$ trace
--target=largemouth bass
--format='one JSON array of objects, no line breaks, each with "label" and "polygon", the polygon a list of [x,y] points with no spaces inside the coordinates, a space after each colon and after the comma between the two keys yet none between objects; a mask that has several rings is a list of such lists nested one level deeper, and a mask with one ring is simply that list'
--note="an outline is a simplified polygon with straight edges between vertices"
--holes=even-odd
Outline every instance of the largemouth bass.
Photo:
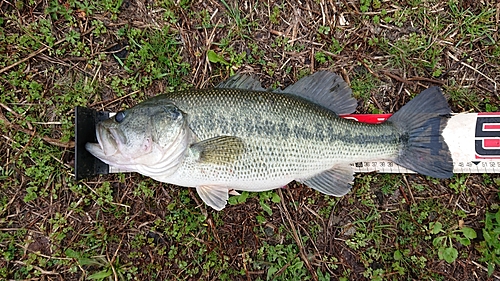
[{"label": "largemouth bass", "polygon": [[98,143],[86,143],[86,149],[107,164],[129,171],[137,172],[159,181],[187,187],[194,187],[203,201],[216,210],[224,209],[231,191],[264,191],[282,187],[295,180],[328,195],[343,196],[351,189],[354,177],[350,163],[377,160],[391,160],[404,167],[422,174],[438,178],[448,178],[452,176],[453,164],[449,150],[441,134],[451,111],[439,87],[432,87],[425,90],[394,114],[387,122],[377,125],[366,124],[340,118],[339,114],[353,113],[357,104],[351,90],[341,77],[330,72],[323,71],[304,78],[281,91],[267,91],[254,79],[248,76],[237,75],[213,89],[188,90],[159,95],[118,113],[113,117],[98,124],[96,131]]}]

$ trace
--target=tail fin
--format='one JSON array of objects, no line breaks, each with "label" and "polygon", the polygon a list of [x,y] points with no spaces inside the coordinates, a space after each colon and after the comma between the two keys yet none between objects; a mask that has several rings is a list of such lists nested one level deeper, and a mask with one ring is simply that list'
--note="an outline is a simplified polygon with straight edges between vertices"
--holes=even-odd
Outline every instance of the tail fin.
[{"label": "tail fin", "polygon": [[438,178],[450,178],[453,174],[453,163],[449,149],[442,136],[442,132],[447,123],[447,120],[450,116],[451,111],[446,100],[443,95],[440,88],[436,87],[431,87],[422,92],[403,107],[388,120],[397,126],[402,132],[402,140],[405,145],[394,162],[401,166],[422,174]]}]

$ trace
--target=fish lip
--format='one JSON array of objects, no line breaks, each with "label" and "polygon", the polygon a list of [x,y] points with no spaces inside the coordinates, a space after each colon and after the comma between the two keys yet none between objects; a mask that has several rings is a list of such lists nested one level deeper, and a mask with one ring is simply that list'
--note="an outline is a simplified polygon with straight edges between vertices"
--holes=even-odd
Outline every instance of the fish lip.
[{"label": "fish lip", "polygon": [[117,137],[117,132],[115,129],[107,127],[108,126],[103,126],[103,124],[99,124],[97,125],[96,136],[97,140],[100,147],[104,155],[108,156],[116,154],[120,145],[119,141]]},{"label": "fish lip", "polygon": [[102,151],[104,151],[103,145],[102,143],[101,130],[101,126],[99,123],[97,126],[96,132],[96,136],[97,142]]}]

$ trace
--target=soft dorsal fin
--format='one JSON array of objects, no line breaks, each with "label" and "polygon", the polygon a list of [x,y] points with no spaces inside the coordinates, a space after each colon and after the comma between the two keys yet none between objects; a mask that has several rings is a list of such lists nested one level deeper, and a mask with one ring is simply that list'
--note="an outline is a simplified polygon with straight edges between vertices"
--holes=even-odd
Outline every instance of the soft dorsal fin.
[{"label": "soft dorsal fin", "polygon": [[251,76],[242,74],[237,74],[233,76],[231,76],[228,80],[221,82],[218,86],[217,84],[217,88],[238,89],[252,90],[257,91],[266,91],[261,85],[261,83],[257,80]]},{"label": "soft dorsal fin", "polygon": [[357,100],[352,95],[352,91],[345,81],[337,74],[327,71],[320,71],[303,78],[283,90],[277,90],[277,92],[292,94],[306,99],[329,109],[338,114],[346,114],[353,113],[357,106]]},{"label": "soft dorsal fin", "polygon": [[245,146],[241,138],[230,136],[219,136],[198,142],[191,145],[190,151],[199,162],[203,162],[216,164],[220,165],[229,164],[235,161],[239,156],[245,152]]},{"label": "soft dorsal fin", "polygon": [[336,196],[343,196],[351,190],[354,179],[354,172],[352,167],[348,164],[344,164],[340,165],[335,165],[332,169],[325,171],[310,178],[306,179],[298,179],[298,181],[324,194]]}]

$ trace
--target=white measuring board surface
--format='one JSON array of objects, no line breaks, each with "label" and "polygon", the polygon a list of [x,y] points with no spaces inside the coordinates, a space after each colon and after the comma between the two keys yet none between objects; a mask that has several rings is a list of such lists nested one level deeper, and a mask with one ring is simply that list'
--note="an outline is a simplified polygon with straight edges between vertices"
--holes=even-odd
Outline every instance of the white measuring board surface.
[{"label": "white measuring board surface", "polygon": [[[443,136],[450,150],[452,157],[454,166],[453,173],[500,173],[500,112],[489,112],[487,113],[467,113],[453,114],[448,120],[447,125],[444,129]],[[415,173],[415,172],[399,166],[391,161],[381,160],[375,161],[352,163],[351,165],[356,173],[378,172],[379,173]],[[368,123],[381,123],[387,120],[392,114],[350,114],[341,117]],[[109,173],[113,173],[128,172],[115,167],[109,166]],[[114,113],[110,113],[110,117],[114,115]]]}]

